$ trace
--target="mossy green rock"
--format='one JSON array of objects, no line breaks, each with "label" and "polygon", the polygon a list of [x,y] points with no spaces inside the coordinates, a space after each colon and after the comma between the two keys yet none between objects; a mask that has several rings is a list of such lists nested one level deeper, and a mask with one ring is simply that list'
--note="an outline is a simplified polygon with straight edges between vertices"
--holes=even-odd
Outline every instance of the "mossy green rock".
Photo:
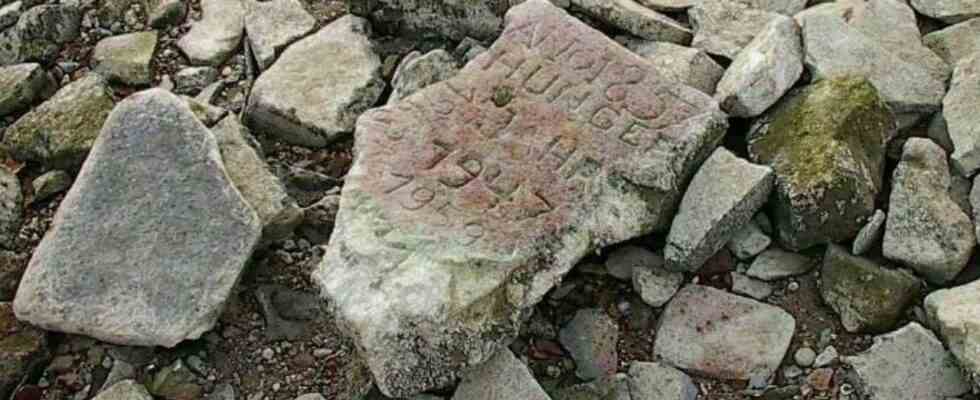
[{"label": "mossy green rock", "polygon": [[3,145],[14,158],[23,161],[39,162],[50,168],[59,169],[77,170],[85,159],[114,105],[109,89],[102,78],[94,74],[89,75],[62,88],[53,97],[22,117],[8,128],[3,139]]},{"label": "mossy green rock", "polygon": [[10,303],[0,303],[0,398],[7,399],[13,390],[28,373],[45,362],[50,356],[47,339],[45,332],[22,323],[16,320]]},{"label": "mossy green rock", "polygon": [[874,213],[875,198],[882,188],[886,142],[897,133],[895,116],[868,80],[856,77],[839,77],[818,82],[792,94],[775,106],[753,129],[748,138],[750,156],[754,162],[770,165],[775,170],[776,182],[771,201],[778,236],[784,247],[799,251],[826,242],[840,242],[853,238],[868,218]]}]

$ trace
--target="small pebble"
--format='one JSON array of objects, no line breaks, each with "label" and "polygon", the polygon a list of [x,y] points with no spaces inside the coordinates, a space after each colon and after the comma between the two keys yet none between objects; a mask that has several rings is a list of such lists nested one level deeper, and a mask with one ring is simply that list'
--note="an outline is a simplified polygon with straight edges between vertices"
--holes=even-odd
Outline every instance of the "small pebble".
[{"label": "small pebble", "polygon": [[796,366],[789,366],[784,369],[783,372],[784,377],[788,379],[792,379],[801,376],[803,373],[802,369]]},{"label": "small pebble", "polygon": [[797,364],[801,367],[809,367],[813,365],[817,356],[814,350],[808,347],[804,347],[797,350],[794,355],[794,358]]},{"label": "small pebble", "polygon": [[787,289],[791,292],[796,292],[798,289],[799,291],[799,283],[795,281],[793,281],[788,284]]},{"label": "small pebble", "polygon": [[833,363],[837,360],[838,356],[838,352],[834,346],[827,346],[816,358],[813,365],[818,368],[827,366]]},{"label": "small pebble", "polygon": [[271,348],[267,348],[262,351],[262,357],[267,360],[270,361],[274,358],[275,354],[274,350],[271,349]]}]

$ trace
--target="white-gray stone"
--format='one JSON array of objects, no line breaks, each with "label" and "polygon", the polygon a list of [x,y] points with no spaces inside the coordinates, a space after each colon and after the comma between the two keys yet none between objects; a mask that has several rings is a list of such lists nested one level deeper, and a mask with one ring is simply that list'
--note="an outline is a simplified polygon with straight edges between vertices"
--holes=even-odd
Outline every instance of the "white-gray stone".
[{"label": "white-gray stone", "polygon": [[813,260],[803,255],[786,251],[778,248],[773,247],[759,254],[746,272],[748,276],[766,281],[773,281],[803,274],[811,270],[816,264]]},{"label": "white-gray stone", "polygon": [[252,89],[245,114],[245,121],[252,129],[272,135],[292,144],[313,147],[321,147],[353,131],[356,119],[361,113],[374,105],[386,86],[381,77],[381,60],[373,51],[368,36],[370,28],[365,19],[346,15],[287,48],[276,62],[257,79]]},{"label": "white-gray stone", "polygon": [[510,399],[533,400],[551,400],[541,387],[524,364],[514,356],[509,349],[504,348],[487,362],[464,372],[462,380],[452,398],[454,400],[489,400]]},{"label": "white-gray stone", "polygon": [[972,377],[973,382],[980,382],[980,350],[980,305],[980,280],[968,284],[948,289],[938,290],[928,295],[924,302],[924,306],[929,324],[936,329],[964,371]]},{"label": "white-gray stone", "polygon": [[629,280],[634,278],[634,270],[639,269],[647,269],[662,268],[664,264],[664,257],[642,247],[630,245],[615,249],[609,255],[605,263],[606,270],[612,276],[621,280]]},{"label": "white-gray stone", "polygon": [[147,31],[108,37],[99,41],[92,54],[92,60],[95,65],[94,70],[111,81],[134,86],[148,85],[152,82],[154,75],[151,63],[157,47],[158,35],[156,31]]},{"label": "white-gray stone", "polygon": [[716,87],[725,70],[703,50],[665,42],[637,41],[631,41],[626,44],[631,50],[644,57],[652,64],[655,69],[669,79],[676,80],[710,95],[715,93]]},{"label": "white-gray stone", "polygon": [[947,23],[958,23],[973,18],[980,17],[980,3],[975,0],[911,0],[911,5],[919,12],[929,17],[941,20]]},{"label": "white-gray stone", "polygon": [[653,362],[632,362],[628,369],[628,381],[630,390],[630,398],[637,400],[696,400],[698,396],[698,389],[690,377],[683,372],[664,364]]},{"label": "white-gray stone", "polygon": [[953,77],[950,89],[943,101],[943,109],[942,113],[945,121],[948,135],[955,149],[950,156],[951,165],[960,176],[971,177],[980,169],[980,52],[957,63]]},{"label": "white-gray stone", "polygon": [[406,58],[399,66],[392,80],[392,93],[388,101],[389,103],[398,101],[432,84],[448,79],[457,73],[459,69],[455,60],[446,50],[438,49],[411,59]]},{"label": "white-gray stone", "polygon": [[754,8],[738,2],[723,0],[717,1],[703,1],[688,10],[688,15],[695,33],[692,43],[692,47],[701,48],[711,54],[720,56],[730,59],[734,59],[742,49],[752,41],[772,20],[780,18],[780,14]]},{"label": "white-gray stone", "polygon": [[675,12],[683,11],[697,4],[701,0],[636,0],[642,5],[649,8],[660,11]]},{"label": "white-gray stone", "polygon": [[963,59],[979,52],[980,52],[980,18],[975,18],[970,20],[950,26],[944,29],[932,32],[922,37],[923,44],[929,48],[935,53],[946,61],[950,66],[954,66]]},{"label": "white-gray stone", "polygon": [[193,64],[217,66],[224,63],[241,42],[244,32],[244,25],[245,7],[242,0],[201,0],[202,20],[193,23],[190,30],[179,39],[177,45]]},{"label": "white-gray stone", "polygon": [[844,357],[843,362],[850,365],[856,376],[857,389],[869,400],[905,400],[946,399],[967,393],[970,389],[954,359],[932,332],[917,323],[913,322],[893,332],[875,337],[874,342],[870,349],[855,356]]},{"label": "white-gray stone", "polygon": [[837,349],[833,346],[827,346],[824,350],[817,355],[813,363],[813,367],[817,368],[821,368],[829,366],[835,362],[836,362],[839,356]]},{"label": "white-gray stone", "polygon": [[13,245],[19,228],[23,218],[23,199],[20,182],[16,175],[4,166],[0,166],[0,249],[13,249]]},{"label": "white-gray stone", "polygon": [[733,255],[740,260],[747,260],[752,258],[763,252],[770,246],[772,241],[770,237],[764,233],[757,223],[753,220],[748,223],[734,235],[727,245],[728,249],[732,251]]},{"label": "white-gray stone", "polygon": [[813,349],[808,347],[800,347],[794,354],[794,360],[798,366],[806,368],[812,366],[814,363],[817,355]]},{"label": "white-gray stone", "polygon": [[659,308],[668,302],[677,291],[683,283],[684,277],[682,273],[665,270],[662,262],[658,265],[637,267],[632,270],[632,281],[634,290],[638,293],[643,301],[652,307]]},{"label": "white-gray stone", "polygon": [[894,173],[892,189],[883,242],[883,253],[885,257],[909,266],[933,284],[941,284],[952,280],[965,266],[977,242],[972,221],[950,196],[949,190],[951,179],[945,153],[940,147],[928,139],[912,138],[906,142],[901,160]]},{"label": "white-gray stone", "polygon": [[691,42],[692,34],[690,30],[669,17],[644,6],[633,0],[570,0],[571,5],[582,10],[587,14],[609,25],[630,33],[635,36],[648,40],[670,42],[685,45]]},{"label": "white-gray stone", "polygon": [[306,11],[303,4],[298,0],[274,0],[262,2],[254,0],[246,0],[246,14],[244,22],[244,27],[251,53],[257,62],[259,69],[263,71],[269,68],[286,47],[313,31],[316,27],[316,19]]},{"label": "white-gray stone", "polygon": [[859,232],[852,245],[852,253],[855,255],[862,255],[870,251],[875,244],[880,240],[883,234],[884,225],[886,220],[886,214],[881,210],[877,210],[872,217]]},{"label": "white-gray stone", "polygon": [[69,193],[61,204],[50,229],[33,254],[14,301],[16,317],[45,329],[87,335],[113,344],[172,347],[186,339],[196,339],[213,327],[259,239],[261,226],[256,215],[226,175],[215,138],[195,117],[184,101],[164,90],[153,89],[130,96],[113,110]]},{"label": "white-gray stone", "polygon": [[745,226],[768,199],[773,183],[772,168],[756,165],[739,158],[724,148],[718,148],[701,167],[691,182],[682,200],[667,237],[665,256],[667,270],[693,272],[730,241],[734,234]]},{"label": "white-gray stone", "polygon": [[144,4],[147,15],[147,24],[156,29],[164,29],[170,26],[180,24],[186,17],[188,6],[184,0],[146,0]]},{"label": "white-gray stone", "polygon": [[26,9],[19,17],[15,25],[4,30],[0,28],[0,66],[29,62],[38,62],[45,64],[54,61],[63,45],[77,39],[80,33],[81,12],[78,2],[65,1],[59,4],[54,3],[35,6]]},{"label": "white-gray stone", "polygon": [[[209,66],[201,66],[199,67],[189,67],[179,70],[173,77],[175,88],[174,90],[180,93],[188,93],[200,91],[218,80],[219,76],[217,69]],[[202,101],[205,103],[211,103],[208,101]]]},{"label": "white-gray stone", "polygon": [[736,272],[731,272],[732,284],[732,291],[738,294],[744,295],[759,300],[763,300],[772,294],[774,290],[773,286],[767,282],[752,278],[742,273]]},{"label": "white-gray stone", "polygon": [[800,35],[800,28],[792,18],[786,17],[775,18],[748,44],[740,51],[718,84],[715,96],[724,110],[733,116],[746,118],[760,115],[779,100],[798,80],[803,71],[803,52]]},{"label": "white-gray stone", "polygon": [[39,64],[33,63],[26,63],[0,67],[0,117],[27,109],[32,105],[52,95],[57,88],[56,82],[51,78]]},{"label": "white-gray stone", "polygon": [[562,345],[569,353],[576,366],[575,375],[586,382],[614,374],[618,366],[618,324],[600,308],[578,310],[573,319],[560,330],[559,339]]},{"label": "white-gray stone", "polygon": [[93,400],[153,400],[153,397],[149,393],[145,387],[132,380],[124,380],[112,386],[98,394]]}]

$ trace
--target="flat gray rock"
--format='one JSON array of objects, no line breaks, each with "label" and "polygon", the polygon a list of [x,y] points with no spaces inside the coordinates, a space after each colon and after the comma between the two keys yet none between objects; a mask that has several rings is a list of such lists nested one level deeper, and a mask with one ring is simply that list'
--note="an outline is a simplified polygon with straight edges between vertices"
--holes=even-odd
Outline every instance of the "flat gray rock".
[{"label": "flat gray rock", "polygon": [[736,1],[750,6],[756,8],[764,10],[789,16],[792,16],[805,9],[807,5],[807,0],[721,0],[724,1]]},{"label": "flat gray rock", "polygon": [[692,34],[690,30],[667,16],[659,13],[632,0],[570,0],[571,4],[575,7],[613,27],[623,30],[643,39],[675,43],[685,45],[691,42]]},{"label": "flat gray rock", "polygon": [[744,295],[760,301],[770,296],[774,290],[773,286],[770,283],[752,278],[744,274],[736,272],[731,272],[732,284],[732,291],[738,294]]},{"label": "flat gray rock", "polygon": [[930,326],[934,327],[942,338],[963,369],[972,379],[975,384],[980,376],[980,354],[976,350],[980,345],[980,330],[976,329],[980,321],[977,311],[980,306],[980,281],[975,281],[969,284],[948,289],[940,289],[928,295],[923,303]]},{"label": "flat gray rock", "polygon": [[713,378],[747,380],[756,375],[771,376],[779,366],[792,339],[796,324],[794,318],[783,309],[702,285],[688,285],[679,291],[668,305],[661,317],[654,344],[654,354],[667,363],[690,372]]},{"label": "flat gray rock", "polygon": [[438,49],[411,59],[406,58],[398,68],[392,80],[392,93],[387,102],[392,103],[400,100],[426,87],[450,78],[459,71],[456,60],[446,50]]},{"label": "flat gray rock", "polygon": [[911,0],[911,5],[922,14],[935,19],[938,19],[950,24],[961,22],[968,19],[980,17],[980,4],[974,0]]},{"label": "flat gray rock", "polygon": [[550,400],[550,398],[541,387],[524,364],[514,356],[510,349],[504,348],[499,353],[492,357],[488,361],[465,372],[452,400],[487,400],[510,399],[533,400]]},{"label": "flat gray rock", "polygon": [[873,345],[867,350],[855,356],[844,357],[843,362],[850,365],[856,378],[857,388],[868,400],[902,400],[947,399],[967,393],[970,389],[969,383],[965,380],[954,358],[932,332],[917,323],[913,322],[891,333],[875,337]]},{"label": "flat gray rock", "polygon": [[743,228],[733,235],[732,239],[728,242],[727,246],[738,259],[743,260],[751,259],[764,251],[770,246],[772,241],[770,237],[763,232],[757,223],[753,220],[746,224]]},{"label": "flat gray rock", "polygon": [[107,389],[99,393],[93,400],[154,400],[146,389],[146,388],[132,380],[124,380],[113,385]]},{"label": "flat gray rock", "polygon": [[850,255],[843,247],[831,244],[826,251],[820,276],[821,282],[821,294],[824,300],[840,317],[843,326],[848,332],[879,333],[893,329],[907,307],[911,305],[920,293],[920,281],[909,272],[899,269],[885,268],[868,259]]},{"label": "flat gray rock", "polygon": [[954,150],[950,157],[950,161],[955,171],[963,177],[972,177],[980,168],[980,53],[961,60],[956,66],[950,89],[943,101],[943,115],[948,135],[953,145]]},{"label": "flat gray rock", "polygon": [[618,324],[600,308],[578,310],[573,319],[560,330],[559,337],[561,344],[569,353],[576,366],[575,375],[585,381],[589,381],[613,375],[618,367]]},{"label": "flat gray rock", "polygon": [[158,35],[156,31],[147,31],[108,37],[99,41],[92,54],[92,60],[95,65],[94,70],[111,81],[134,86],[149,85],[155,76],[151,63],[157,47]]},{"label": "flat gray rock", "polygon": [[197,338],[212,328],[259,238],[261,226],[256,215],[226,175],[215,138],[193,115],[183,100],[161,89],[153,89],[127,97],[111,114],[73,186],[61,204],[50,229],[33,254],[13,304],[18,318],[48,330],[82,334],[115,344],[172,347],[184,340]]},{"label": "flat gray rock", "polygon": [[640,267],[632,269],[632,281],[634,290],[638,293],[643,301],[652,307],[659,308],[668,302],[682,285],[684,280],[683,273],[665,270],[662,262],[658,265]]},{"label": "flat gray rock", "polygon": [[[368,38],[370,28],[365,19],[346,15],[287,48],[276,62],[254,82],[245,113],[245,122],[254,130],[270,134],[292,144],[311,147],[321,147],[353,131],[356,119],[361,113],[374,105],[386,86],[381,77],[381,62]],[[322,60],[334,60],[327,64]]]},{"label": "flat gray rock", "polygon": [[346,179],[332,238],[314,278],[365,357],[380,390],[390,397],[403,397],[452,383],[464,367],[481,363],[516,337],[522,318],[574,265],[597,249],[669,227],[685,184],[716,147],[728,124],[713,99],[697,90],[661,78],[646,61],[545,0],[529,0],[509,11],[504,35],[451,79],[425,88],[400,102],[367,112],[359,118],[355,136],[355,161]]},{"label": "flat gray rock", "polygon": [[688,15],[694,31],[694,36],[691,47],[700,48],[711,54],[731,59],[735,59],[740,51],[754,39],[772,20],[782,17],[778,14],[751,7],[747,5],[732,1],[703,1],[688,10]]},{"label": "flat gray rock", "polygon": [[728,243],[735,234],[745,226],[768,199],[773,183],[772,169],[766,166],[755,165],[736,156],[726,149],[719,148],[701,167],[691,182],[683,198],[668,235],[665,250],[666,268],[670,270],[692,272],[698,270],[707,260]]},{"label": "flat gray rock", "polygon": [[767,250],[758,255],[752,263],[746,273],[748,276],[766,281],[773,281],[803,274],[810,271],[816,264],[812,259],[803,255],[786,251],[775,247]]},{"label": "flat gray rock", "polygon": [[717,87],[715,96],[724,110],[733,116],[746,118],[760,115],[779,100],[798,80],[803,71],[803,52],[800,36],[800,28],[791,17],[775,18],[748,44],[740,51],[719,82]]},{"label": "flat gray rock", "polygon": [[251,52],[261,71],[268,69],[287,46],[307,35],[316,28],[316,19],[306,11],[303,4],[298,0],[275,0],[263,2],[252,0],[244,0],[247,9],[244,21],[244,27]]},{"label": "flat gray rock", "polygon": [[26,63],[0,67],[0,117],[27,109],[34,104],[52,95],[57,88],[57,84],[38,63]]},{"label": "flat gray rock", "polygon": [[884,226],[886,219],[886,214],[881,210],[876,210],[872,217],[859,232],[852,245],[852,253],[855,255],[861,255],[870,251],[875,244],[882,238]]},{"label": "flat gray rock", "polygon": [[201,0],[202,19],[193,23],[190,30],[179,39],[177,45],[194,65],[204,65],[217,66],[223,64],[240,44],[244,33],[245,0]]},{"label": "flat gray rock", "polygon": [[628,380],[631,398],[640,400],[644,399],[655,400],[696,400],[698,396],[698,390],[691,378],[681,371],[661,363],[649,362],[632,362],[628,369]]},{"label": "flat gray rock", "polygon": [[929,48],[939,56],[945,60],[950,66],[954,66],[960,61],[979,52],[980,52],[980,18],[975,18],[970,20],[950,26],[944,29],[932,32],[922,37],[923,44]]},{"label": "flat gray rock", "polygon": [[17,176],[5,167],[0,166],[0,248],[5,249],[12,249],[23,218],[24,205],[20,182]]},{"label": "flat gray rock", "polygon": [[934,284],[942,284],[950,281],[965,267],[977,242],[972,221],[950,196],[949,190],[951,179],[945,153],[940,147],[928,139],[912,138],[906,142],[902,157],[894,173],[892,189],[883,242],[883,253],[885,257],[908,266]]},{"label": "flat gray rock", "polygon": [[638,54],[648,59],[655,69],[669,79],[676,80],[710,95],[715,93],[716,85],[721,78],[725,70],[707,54],[704,50],[682,46],[666,42],[634,41],[626,44],[629,48]]},{"label": "flat gray rock", "polygon": [[662,268],[664,264],[664,257],[642,247],[630,245],[618,248],[612,251],[609,255],[605,263],[606,271],[612,276],[621,280],[631,280],[634,276],[634,271],[638,269],[647,269]]}]

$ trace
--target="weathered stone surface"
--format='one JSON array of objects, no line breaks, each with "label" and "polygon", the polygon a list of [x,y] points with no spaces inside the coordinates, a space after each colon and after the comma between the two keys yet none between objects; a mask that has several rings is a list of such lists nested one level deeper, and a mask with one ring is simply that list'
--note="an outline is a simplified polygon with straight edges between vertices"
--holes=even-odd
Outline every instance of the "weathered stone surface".
[{"label": "weathered stone surface", "polygon": [[715,97],[721,105],[730,115],[738,117],[753,117],[758,116],[775,103],[796,83],[803,71],[803,53],[799,27],[794,20],[788,17],[775,18],[748,44],[738,54],[719,82]]},{"label": "weathered stone surface", "polygon": [[882,210],[876,210],[875,213],[865,226],[859,231],[857,236],[854,240],[852,247],[852,253],[855,255],[861,255],[868,252],[882,238],[886,215]]},{"label": "weathered stone surface", "polygon": [[[219,76],[216,68],[208,66],[202,66],[200,67],[191,67],[183,68],[173,75],[174,87],[174,91],[178,93],[195,93],[203,89],[218,80]],[[204,103],[209,103],[209,101],[201,101]]]},{"label": "weathered stone surface", "polygon": [[980,280],[972,283],[949,289],[938,290],[928,295],[925,300],[924,306],[930,325],[937,329],[940,335],[965,372],[971,375],[975,383],[980,375],[980,342],[980,291]]},{"label": "weathered stone surface", "polygon": [[72,179],[70,175],[64,171],[60,170],[53,170],[40,175],[31,182],[33,189],[33,194],[32,202],[37,202],[45,200],[59,193],[68,189],[72,183]]},{"label": "weathered stone surface", "polygon": [[911,5],[919,12],[929,17],[941,20],[947,23],[956,23],[973,18],[980,17],[980,4],[973,0],[911,0]]},{"label": "weathered stone surface", "polygon": [[130,85],[147,85],[152,82],[154,75],[151,64],[157,45],[158,35],[156,31],[147,31],[108,37],[98,42],[92,54],[92,59],[95,64],[95,71],[112,81]]},{"label": "weathered stone surface", "polygon": [[765,11],[732,1],[703,1],[688,10],[688,14],[695,33],[692,43],[692,47],[701,48],[711,54],[734,60],[744,46],[748,45],[770,22],[782,17],[778,14]]},{"label": "weathered stone surface", "polygon": [[431,0],[393,0],[359,1],[349,1],[350,11],[354,14],[370,19],[375,27],[383,33],[413,37],[440,37],[458,40],[470,37],[482,40],[492,40],[502,29],[503,15],[510,5],[510,0],[471,0],[453,1]]},{"label": "weathered stone surface", "polygon": [[277,176],[273,174],[263,156],[250,144],[251,134],[238,121],[234,116],[228,116],[221,120],[212,131],[217,141],[228,176],[245,200],[255,211],[262,224],[262,242],[268,243],[283,239],[290,235],[302,219],[302,211],[297,204],[288,194]]},{"label": "weathered stone surface", "polygon": [[644,399],[657,400],[695,400],[698,395],[698,390],[691,379],[681,371],[663,364],[650,362],[632,362],[628,370],[628,379],[631,398],[640,400]]},{"label": "weathered stone surface", "polygon": [[948,135],[953,145],[954,150],[950,157],[951,165],[959,175],[966,177],[972,177],[980,168],[980,52],[959,62],[956,66],[950,89],[943,101],[943,115],[946,125]]},{"label": "weathered stone surface", "polygon": [[[381,61],[373,51],[367,36],[370,29],[366,20],[347,15],[287,48],[276,63],[260,76],[253,86],[245,113],[246,121],[251,128],[276,136],[288,142],[302,146],[321,147],[352,131],[358,115],[374,105],[386,85],[381,78]],[[322,60],[333,60],[329,64]]]},{"label": "weathered stone surface", "polygon": [[814,260],[802,255],[786,251],[776,248],[770,248],[757,256],[745,273],[749,276],[766,281],[770,281],[782,279],[803,274],[812,269],[815,265]]},{"label": "weathered stone surface", "polygon": [[753,220],[746,224],[743,228],[733,235],[727,246],[738,259],[743,260],[751,259],[766,250],[771,245],[771,238],[763,232],[757,223]]},{"label": "weathered stone surface", "polygon": [[179,39],[177,45],[193,64],[217,66],[223,63],[240,44],[244,33],[244,17],[246,12],[243,0],[201,0],[202,19],[193,23],[191,29]]},{"label": "weathered stone surface", "polygon": [[642,247],[630,245],[615,249],[609,255],[605,263],[606,269],[609,274],[614,277],[621,280],[631,280],[634,276],[634,271],[638,269],[645,269],[662,268],[664,264],[663,256],[654,253]]},{"label": "weathered stone surface", "polygon": [[950,197],[949,190],[951,179],[945,153],[940,147],[928,139],[913,138],[906,142],[902,157],[894,173],[889,208],[883,242],[883,253],[885,257],[903,264],[913,269],[932,283],[941,284],[952,280],[965,266],[976,244],[976,237],[971,219]]},{"label": "weathered stone surface", "polygon": [[5,131],[2,144],[9,150],[11,155],[18,160],[39,162],[49,167],[63,169],[76,169],[82,164],[100,131],[104,122],[114,106],[110,91],[103,78],[95,74],[90,74],[62,88],[51,98],[20,118]]},{"label": "weathered stone surface", "polygon": [[212,327],[260,236],[259,219],[227,177],[214,136],[195,118],[183,100],[159,88],[131,95],[112,112],[71,190],[62,202],[49,231],[35,251],[13,302],[18,318],[49,330],[83,334],[116,344],[173,346],[183,340],[197,338]]},{"label": "weathered stone surface", "polygon": [[387,102],[392,103],[400,100],[426,87],[450,78],[457,73],[459,69],[456,64],[456,60],[446,50],[438,49],[410,60],[405,60],[398,68],[392,80],[393,91]]},{"label": "weathered stone surface", "polygon": [[305,36],[314,30],[316,26],[316,19],[306,11],[302,3],[298,0],[275,0],[263,2],[252,0],[246,0],[246,14],[244,22],[245,31],[252,54],[256,61],[260,70],[267,70],[287,46]]},{"label": "weathered stone surface", "polygon": [[596,380],[555,390],[549,390],[548,394],[550,395],[552,400],[631,400],[631,388],[626,374],[620,373],[610,377],[601,378]]},{"label": "weathered stone surface", "polygon": [[697,4],[699,0],[637,0],[642,5],[655,10],[673,12],[683,11]]},{"label": "weathered stone surface", "polygon": [[634,290],[638,293],[643,301],[652,307],[660,307],[667,303],[680,287],[683,283],[684,277],[682,273],[665,270],[662,262],[658,265],[639,267],[632,270],[632,281]]},{"label": "weathered stone surface", "polygon": [[764,281],[758,280],[741,273],[735,272],[731,272],[732,284],[732,291],[736,293],[751,297],[757,300],[763,300],[773,293],[774,289],[771,284]]},{"label": "weathered stone surface", "polygon": [[57,88],[56,82],[49,76],[39,64],[27,63],[0,67],[0,117],[16,112],[25,110],[35,103],[50,96]]},{"label": "weathered stone surface", "polygon": [[404,396],[449,383],[462,367],[480,363],[513,338],[527,307],[538,302],[577,261],[597,248],[667,227],[685,183],[714,148],[728,125],[715,102],[697,90],[662,80],[644,60],[544,0],[530,0],[508,12],[508,29],[493,46],[452,79],[429,87],[399,103],[368,112],[359,119],[355,144],[356,159],[346,179],[335,231],[315,277],[369,364],[379,388],[389,396]]},{"label": "weathered stone surface", "polygon": [[680,291],[668,305],[661,317],[654,345],[654,353],[668,363],[685,370],[714,378],[747,380],[755,375],[770,376],[778,368],[788,348],[795,329],[795,321],[791,315],[779,308],[709,287],[698,285],[688,285]]},{"label": "weathered stone surface", "polygon": [[8,302],[14,299],[15,293],[27,264],[27,255],[22,254],[11,251],[0,250],[0,302]]},{"label": "weathered stone surface", "polygon": [[517,359],[509,349],[504,348],[486,362],[465,372],[461,382],[452,399],[457,400],[491,400],[506,399],[551,400],[533,377],[527,367]]},{"label": "weathered stone surface", "polygon": [[28,62],[48,63],[54,60],[62,45],[78,38],[80,29],[81,14],[77,2],[67,2],[60,4],[51,4],[32,7],[23,12],[14,26],[4,30],[0,30],[0,66]]},{"label": "weathered stone surface", "polygon": [[976,18],[946,28],[941,30],[929,33],[922,38],[923,44],[929,48],[939,56],[945,60],[950,66],[955,66],[959,61],[976,53],[980,52],[980,18]]},{"label": "weathered stone surface", "polygon": [[124,380],[99,393],[93,400],[154,400],[146,389],[146,388],[132,380]]},{"label": "weathered stone surface", "polygon": [[571,0],[570,3],[575,7],[613,27],[623,30],[643,39],[675,43],[685,45],[691,42],[692,34],[690,30],[671,18],[645,7],[633,0]]},{"label": "weathered stone surface", "polygon": [[193,98],[186,96],[180,96],[180,98],[186,102],[197,119],[198,118],[206,127],[212,127],[228,114],[228,111],[224,108],[201,102]]},{"label": "weathered stone surface", "polygon": [[145,3],[147,15],[147,23],[152,27],[158,29],[163,29],[169,26],[177,25],[184,21],[187,13],[187,6],[183,0],[146,0]]},{"label": "weathered stone surface", "polygon": [[871,400],[900,400],[945,399],[964,394],[970,390],[970,386],[964,379],[953,357],[931,331],[914,322],[890,333],[875,337],[873,345],[866,351],[855,356],[844,357],[843,361],[851,366],[855,372],[857,388],[864,397]]},{"label": "weathered stone surface", "polygon": [[17,22],[24,8],[23,1],[15,1],[5,5],[0,2],[0,31],[4,30]]},{"label": "weathered stone surface", "polygon": [[628,43],[628,47],[639,55],[646,57],[657,71],[664,75],[666,79],[676,80],[701,91],[707,94],[715,93],[716,86],[725,70],[703,50],[687,47],[665,42],[653,42],[645,41]]},{"label": "weathered stone surface", "polygon": [[48,345],[47,334],[43,331],[20,322],[16,319],[10,303],[0,303],[0,398],[9,398],[13,389],[15,389],[27,375],[46,363],[50,356]]},{"label": "weathered stone surface", "polygon": [[579,310],[571,321],[561,329],[559,336],[560,341],[576,364],[576,376],[585,381],[589,381],[614,374],[618,366],[618,354],[617,350],[618,332],[618,324],[601,309],[594,308]]},{"label": "weathered stone surface", "polygon": [[12,249],[14,244],[15,239],[23,218],[24,205],[20,182],[16,175],[5,167],[0,165],[0,249]]},{"label": "weathered stone surface", "polygon": [[865,78],[841,77],[820,81],[790,95],[771,109],[749,134],[749,154],[753,161],[771,166],[775,173],[775,182],[771,204],[779,240],[788,249],[799,250],[827,242],[839,242],[852,239],[875,210],[875,197],[882,188],[886,142],[896,133],[895,118],[874,87]]},{"label": "weathered stone surface", "polygon": [[768,198],[773,184],[773,173],[771,168],[753,164],[736,156],[724,148],[718,148],[699,169],[685,193],[668,235],[665,250],[666,266],[668,270],[690,272],[698,270],[706,261],[729,242],[733,236],[747,224]]},{"label": "weathered stone surface", "polygon": [[904,311],[919,296],[920,282],[911,273],[898,269],[887,269],[870,260],[850,255],[843,247],[831,243],[826,251],[821,272],[821,293],[824,300],[840,317],[843,326],[848,332],[879,333],[893,329]]},{"label": "weathered stone surface", "polygon": [[807,0],[734,0],[750,6],[756,8],[785,15],[792,16],[803,10],[807,5]]}]

